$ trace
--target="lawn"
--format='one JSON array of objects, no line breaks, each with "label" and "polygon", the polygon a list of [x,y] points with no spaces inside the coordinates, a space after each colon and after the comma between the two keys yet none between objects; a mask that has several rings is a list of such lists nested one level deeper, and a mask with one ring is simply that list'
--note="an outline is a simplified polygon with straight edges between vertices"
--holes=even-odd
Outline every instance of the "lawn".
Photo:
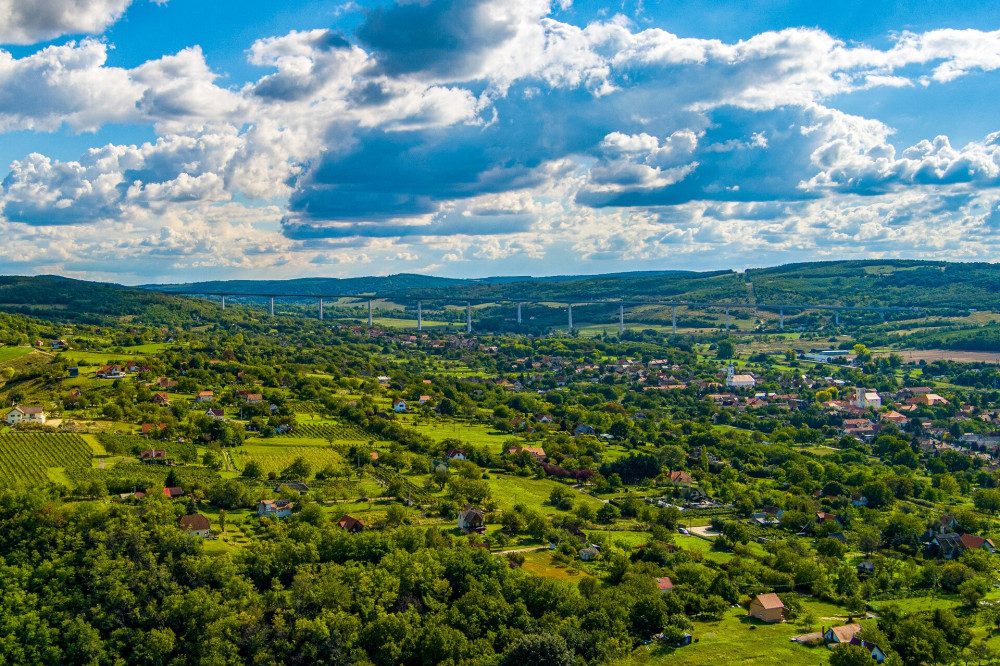
[{"label": "lawn", "polygon": [[411,417],[403,417],[402,421],[407,426],[437,442],[447,439],[457,439],[464,443],[482,447],[494,453],[501,453],[503,442],[514,436],[499,432],[487,425],[470,423],[453,420],[417,421]]},{"label": "lawn", "polygon": [[[549,515],[557,513],[557,509],[547,503],[549,497],[553,488],[559,485],[567,486],[552,480],[493,473],[488,481],[493,498],[501,509],[512,509],[514,505],[520,503]],[[582,493],[575,493],[574,505],[581,502],[591,504],[595,510],[601,507],[599,500]]]},{"label": "lawn", "polygon": [[589,575],[571,565],[560,564],[553,562],[551,550],[541,550],[523,553],[525,560],[522,566],[524,570],[539,576],[560,580],[576,582]]},{"label": "lawn", "polygon": [[17,359],[30,354],[33,350],[28,347],[0,347],[0,363],[5,363],[9,361]]},{"label": "lawn", "polygon": [[781,664],[785,666],[812,665],[828,663],[830,651],[824,647],[810,648],[790,641],[791,637],[803,633],[803,627],[794,623],[765,624],[748,618],[746,611],[741,608],[730,610],[720,622],[695,622],[692,634],[698,642],[681,648],[675,649],[654,645],[639,648],[633,653],[631,664],[668,664],[672,666],[685,666],[727,664]]}]

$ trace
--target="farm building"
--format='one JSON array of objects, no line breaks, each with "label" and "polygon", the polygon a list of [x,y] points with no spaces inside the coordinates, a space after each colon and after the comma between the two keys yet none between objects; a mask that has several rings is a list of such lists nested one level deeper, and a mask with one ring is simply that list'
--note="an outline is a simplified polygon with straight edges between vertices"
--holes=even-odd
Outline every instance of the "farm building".
[{"label": "farm building", "polygon": [[774,593],[758,594],[750,603],[749,608],[749,612],[751,616],[765,622],[771,623],[784,621],[784,613],[785,607],[778,595]]}]

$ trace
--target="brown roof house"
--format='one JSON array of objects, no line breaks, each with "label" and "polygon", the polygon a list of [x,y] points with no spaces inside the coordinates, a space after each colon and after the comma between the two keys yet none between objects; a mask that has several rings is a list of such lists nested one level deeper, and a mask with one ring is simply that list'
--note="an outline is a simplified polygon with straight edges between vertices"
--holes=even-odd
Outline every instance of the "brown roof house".
[{"label": "brown roof house", "polygon": [[749,612],[751,616],[761,621],[771,623],[784,621],[784,613],[785,607],[777,594],[774,593],[758,594],[750,603],[749,608]]},{"label": "brown roof house", "polygon": [[180,517],[178,521],[180,529],[190,534],[196,535],[206,539],[211,535],[210,522],[206,516],[197,513]]},{"label": "brown roof house", "polygon": [[854,623],[850,623],[842,626],[832,627],[824,630],[823,635],[824,639],[831,643],[850,643],[856,634],[860,632],[862,628],[860,624]]},{"label": "brown roof house", "polygon": [[664,593],[668,591],[673,590],[673,583],[669,577],[661,577],[656,579],[657,586],[660,592]]},{"label": "brown roof house", "polygon": [[458,528],[464,531],[469,532],[475,531],[480,533],[485,531],[485,518],[483,512],[474,508],[470,505],[466,505],[464,509],[459,513],[457,524]]},{"label": "brown roof house", "polygon": [[361,520],[346,514],[337,523],[340,528],[350,533],[360,532],[363,531],[366,527],[365,523]]}]

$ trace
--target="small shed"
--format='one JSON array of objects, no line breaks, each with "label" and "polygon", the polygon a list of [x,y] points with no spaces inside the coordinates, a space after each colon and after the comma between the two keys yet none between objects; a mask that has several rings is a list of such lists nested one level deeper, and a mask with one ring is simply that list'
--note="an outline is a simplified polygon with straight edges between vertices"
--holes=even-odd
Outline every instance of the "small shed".
[{"label": "small shed", "polygon": [[758,594],[750,603],[749,608],[750,615],[761,621],[771,623],[784,621],[784,616],[785,606],[777,594],[774,593]]}]

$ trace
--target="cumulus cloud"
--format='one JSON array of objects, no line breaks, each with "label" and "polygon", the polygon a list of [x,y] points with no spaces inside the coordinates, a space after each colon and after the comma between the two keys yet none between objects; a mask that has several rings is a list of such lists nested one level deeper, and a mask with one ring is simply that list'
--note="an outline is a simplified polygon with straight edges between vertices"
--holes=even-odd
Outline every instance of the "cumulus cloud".
[{"label": "cumulus cloud", "polygon": [[[206,234],[184,237],[179,222],[203,214],[226,230],[235,246],[252,253],[247,239],[260,229],[236,224],[216,211],[246,210],[248,200],[269,211],[267,239],[285,266],[345,265],[352,256],[435,265],[456,261],[545,261],[554,257],[647,262],[739,244],[749,251],[889,251],[937,228],[978,238],[996,226],[997,208],[988,193],[1000,180],[999,135],[957,147],[944,135],[897,149],[890,125],[833,108],[839,96],[879,88],[940,85],[971,73],[1000,69],[1000,32],[945,30],[898,34],[886,48],[843,42],[816,28],[761,33],[737,42],[682,37],[617,16],[580,26],[555,19],[549,0],[401,0],[361,12],[361,25],[351,34],[332,29],[295,31],[253,42],[245,55],[262,72],[254,81],[229,87],[196,44],[130,69],[107,66],[108,44],[91,39],[50,46],[19,58],[0,50],[0,131],[91,131],[112,123],[152,124],[159,138],[143,145],[107,145],[68,161],[32,153],[12,164],[0,190],[4,219],[41,235],[51,226],[88,228],[135,223],[125,235],[144,239],[128,250],[147,254],[190,240],[206,255]],[[129,2],[76,2],[115,19]],[[934,251],[975,252],[975,247],[942,242]]]},{"label": "cumulus cloud", "polygon": [[[133,0],[0,0],[0,44],[33,44],[68,34],[99,34],[121,17]],[[161,4],[167,0],[154,0]]]}]

